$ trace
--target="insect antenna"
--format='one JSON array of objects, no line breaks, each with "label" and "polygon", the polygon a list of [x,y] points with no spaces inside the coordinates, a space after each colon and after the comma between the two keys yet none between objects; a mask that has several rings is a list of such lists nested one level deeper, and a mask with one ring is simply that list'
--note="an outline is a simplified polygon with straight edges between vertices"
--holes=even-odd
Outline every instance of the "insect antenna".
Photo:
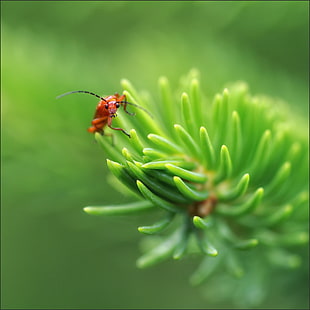
[{"label": "insect antenna", "polygon": [[56,97],[56,99],[58,99],[64,96],[75,93],[84,93],[92,95],[106,102],[107,102],[104,98],[92,92],[87,91],[83,91],[77,90],[79,91],[73,91],[65,93]]},{"label": "insect antenna", "polygon": [[136,104],[130,102],[124,101],[118,101],[118,103],[123,103],[127,105],[127,104],[130,105],[131,105],[140,109],[147,113],[152,119],[153,117],[153,116],[149,111],[142,107]]}]

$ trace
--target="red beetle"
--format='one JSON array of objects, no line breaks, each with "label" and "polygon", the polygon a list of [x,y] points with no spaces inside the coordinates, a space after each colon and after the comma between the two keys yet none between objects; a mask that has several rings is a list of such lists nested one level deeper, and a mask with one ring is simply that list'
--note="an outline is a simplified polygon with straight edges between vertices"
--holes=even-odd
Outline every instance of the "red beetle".
[{"label": "red beetle", "polygon": [[98,95],[88,91],[73,91],[61,95],[57,97],[57,99],[64,96],[74,93],[84,93],[92,95],[100,99],[100,100],[96,108],[95,114],[93,119],[91,123],[93,125],[87,129],[89,132],[93,133],[97,132],[103,135],[104,133],[103,129],[106,125],[114,130],[120,130],[129,137],[131,136],[123,129],[121,128],[112,127],[112,119],[117,116],[117,109],[121,106],[123,106],[125,112],[130,115],[134,115],[136,113],[131,113],[127,111],[127,104],[132,105],[141,109],[148,113],[145,109],[133,103],[127,102],[125,95],[119,95],[118,93],[105,97],[104,98]]}]

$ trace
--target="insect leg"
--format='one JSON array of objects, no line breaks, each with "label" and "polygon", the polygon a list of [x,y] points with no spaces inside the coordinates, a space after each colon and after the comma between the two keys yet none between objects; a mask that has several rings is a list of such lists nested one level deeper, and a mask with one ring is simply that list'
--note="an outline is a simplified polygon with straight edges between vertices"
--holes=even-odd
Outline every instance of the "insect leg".
[{"label": "insect leg", "polygon": [[134,113],[130,113],[132,112],[127,111],[127,102],[126,101],[122,101],[122,102],[124,109],[125,112],[130,115],[133,116],[136,114]]},{"label": "insect leg", "polygon": [[103,129],[106,125],[107,124],[107,120],[105,116],[104,118],[96,118],[91,122],[93,126],[89,128],[88,127],[88,131],[93,133],[98,132],[102,135],[104,134]]},{"label": "insect leg", "polygon": [[131,105],[142,110],[148,114],[151,118],[153,118],[152,114],[148,111],[142,107],[140,106],[127,101],[118,101],[118,103],[121,103],[124,107],[125,112],[131,115],[135,115],[135,113],[131,113],[126,110],[127,106],[127,105]]},{"label": "insect leg", "polygon": [[123,105],[124,111],[128,114],[132,116],[136,115],[134,114],[136,113],[132,113],[128,111],[127,112],[127,107],[128,101],[127,103],[126,95],[122,95],[118,97],[117,102]]},{"label": "insect leg", "polygon": [[108,127],[109,127],[114,130],[119,130],[121,131],[130,138],[130,134],[127,133],[124,129],[120,128],[112,127],[112,118],[109,118],[108,121]]}]

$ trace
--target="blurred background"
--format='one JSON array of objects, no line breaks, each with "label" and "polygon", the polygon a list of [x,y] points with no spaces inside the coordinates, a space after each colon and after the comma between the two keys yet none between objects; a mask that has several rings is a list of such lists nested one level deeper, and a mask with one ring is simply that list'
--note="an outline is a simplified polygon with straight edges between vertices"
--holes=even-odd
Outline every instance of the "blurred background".
[{"label": "blurred background", "polygon": [[[231,300],[216,296],[222,284],[214,281],[199,289],[188,286],[188,278],[199,262],[195,259],[173,262],[166,262],[147,270],[137,270],[135,260],[140,256],[139,243],[142,238],[136,229],[139,225],[153,223],[146,218],[108,218],[92,217],[83,213],[83,206],[120,203],[129,200],[116,191],[109,180],[104,153],[86,130],[92,118],[97,100],[86,95],[74,95],[55,101],[57,95],[74,90],[89,90],[105,96],[121,90],[120,79],[127,78],[140,90],[148,89],[157,98],[157,79],[164,74],[169,78],[173,87],[177,88],[180,77],[196,67],[201,73],[201,82],[205,95],[211,97],[228,83],[239,80],[247,81],[253,94],[264,94],[283,99],[299,115],[308,115],[309,51],[309,3],[305,1],[234,2],[226,1],[189,2],[133,1],[1,1],[2,53],[2,242],[2,308],[42,309],[169,308],[233,308]],[[262,307],[308,308],[306,275],[301,277],[287,271],[280,278],[272,293],[266,300]]]}]

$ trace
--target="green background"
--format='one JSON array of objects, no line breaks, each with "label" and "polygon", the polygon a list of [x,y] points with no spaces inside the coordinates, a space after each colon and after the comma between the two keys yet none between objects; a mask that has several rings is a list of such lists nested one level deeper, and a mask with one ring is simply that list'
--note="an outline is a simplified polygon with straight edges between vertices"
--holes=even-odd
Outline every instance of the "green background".
[{"label": "green background", "polygon": [[[105,164],[105,155],[86,130],[90,123],[97,100],[83,95],[74,95],[55,101],[56,95],[73,90],[90,90],[105,96],[121,90],[119,80],[126,77],[140,90],[148,89],[158,99],[157,82],[160,75],[170,78],[172,86],[176,88],[180,77],[195,67],[201,72],[201,82],[206,96],[212,96],[223,89],[226,83],[239,80],[247,81],[253,94],[262,93],[285,100],[297,113],[308,115],[309,49],[309,3],[296,1],[289,2],[195,1],[188,2],[58,1],[52,2],[20,1],[1,1],[2,34],[2,247],[2,308],[53,308],[188,308],[233,307],[230,299],[219,296],[221,283],[211,282],[200,288],[189,287],[188,277],[200,261],[194,258],[178,262],[170,261],[146,270],[138,270],[134,264],[140,253],[139,244],[142,237],[136,230],[137,226],[150,223],[149,218],[99,218],[86,215],[82,210],[83,206],[125,202],[130,200],[114,189]],[[276,282],[263,307],[307,308],[307,280],[286,269]]]}]

